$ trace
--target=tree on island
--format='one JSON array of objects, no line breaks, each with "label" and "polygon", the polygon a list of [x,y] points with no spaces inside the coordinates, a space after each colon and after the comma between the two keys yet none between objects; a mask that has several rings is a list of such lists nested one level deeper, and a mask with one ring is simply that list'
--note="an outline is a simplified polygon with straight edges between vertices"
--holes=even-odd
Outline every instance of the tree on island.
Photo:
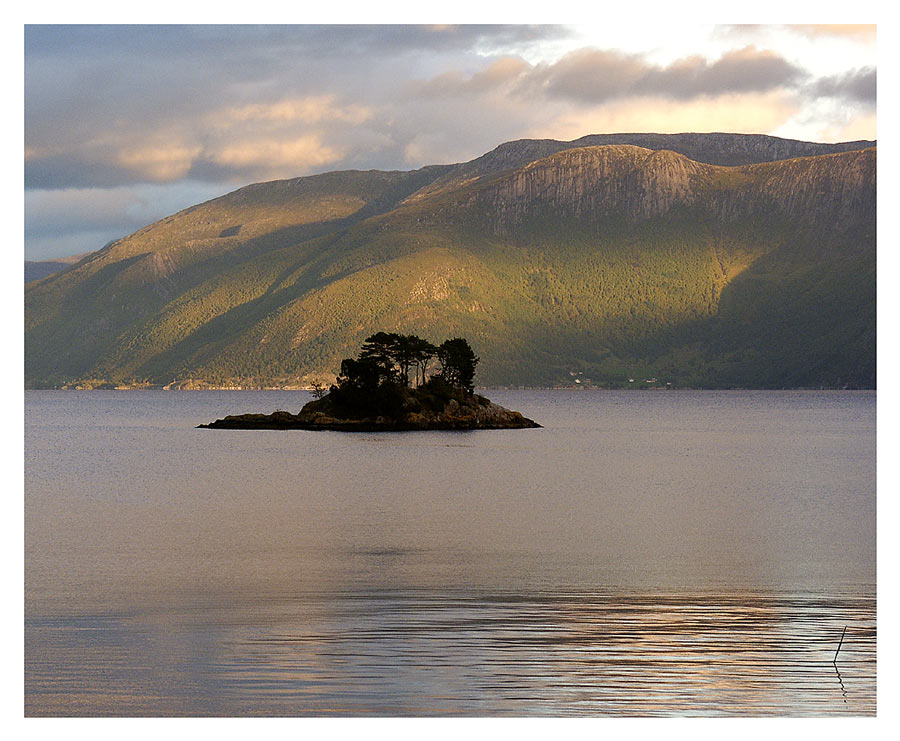
[{"label": "tree on island", "polygon": [[398,413],[402,405],[401,387],[398,382],[398,373],[378,357],[361,357],[357,359],[347,358],[342,361],[337,383],[330,390],[330,396],[337,406],[349,410],[354,410],[363,416],[392,415]]},{"label": "tree on island", "polygon": [[427,379],[427,370],[429,362],[434,358],[438,351],[437,347],[426,340],[420,338],[415,336],[410,336],[410,348],[412,361],[416,368],[416,387],[425,383]]},{"label": "tree on island", "polygon": [[[401,377],[400,373],[394,370],[397,360],[399,344],[401,336],[395,333],[378,332],[366,339],[362,346],[358,357],[360,361],[373,361],[383,371],[382,375],[385,380],[394,380],[392,376]],[[344,372],[344,364],[348,359],[342,362],[342,376]]]},{"label": "tree on island", "polygon": [[[473,379],[478,359],[465,339],[456,337],[436,346],[418,336],[379,332],[366,339],[357,358],[345,358],[341,363],[339,375],[327,394],[307,402],[297,415],[280,410],[268,415],[255,414],[231,415],[203,427],[231,429],[291,429],[363,431],[509,429],[541,426],[518,413],[505,409],[474,393]],[[440,371],[429,374],[429,364],[436,357],[440,364]]]},{"label": "tree on island", "polygon": [[480,359],[475,355],[472,349],[464,338],[455,338],[443,342],[437,350],[437,355],[442,367],[441,376],[449,385],[465,389],[470,395],[474,390],[474,380],[475,368]]},{"label": "tree on island", "polygon": [[[347,358],[342,361],[340,374],[335,385],[331,387],[330,394],[334,402],[344,408],[375,415],[395,415],[402,406],[404,392],[410,385],[410,370],[415,369],[414,386],[433,391],[441,384],[473,394],[475,368],[479,360],[465,339],[461,338],[450,339],[437,346],[417,336],[383,332],[377,332],[366,339],[357,358]],[[428,365],[436,356],[442,366],[440,372],[428,378]]]},{"label": "tree on island", "polygon": [[397,379],[405,386],[410,385],[410,368],[415,367],[416,373],[415,386],[425,382],[428,362],[433,358],[437,351],[436,347],[426,340],[414,335],[405,335],[394,333],[379,332],[366,339],[359,356],[360,359],[373,359],[385,368],[386,377],[396,372]]}]

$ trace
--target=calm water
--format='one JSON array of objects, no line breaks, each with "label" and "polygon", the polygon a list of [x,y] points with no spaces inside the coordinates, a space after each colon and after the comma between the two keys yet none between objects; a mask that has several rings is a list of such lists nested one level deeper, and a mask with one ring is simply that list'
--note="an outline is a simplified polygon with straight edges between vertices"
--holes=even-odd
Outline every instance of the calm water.
[{"label": "calm water", "polygon": [[[488,396],[546,425],[538,430],[372,434],[199,430],[193,427],[229,413],[299,409],[309,397],[305,392],[25,392],[25,713],[37,715],[859,715],[875,713],[875,393],[862,392],[670,392],[494,391]],[[832,662],[843,627],[848,628],[836,665]]]}]

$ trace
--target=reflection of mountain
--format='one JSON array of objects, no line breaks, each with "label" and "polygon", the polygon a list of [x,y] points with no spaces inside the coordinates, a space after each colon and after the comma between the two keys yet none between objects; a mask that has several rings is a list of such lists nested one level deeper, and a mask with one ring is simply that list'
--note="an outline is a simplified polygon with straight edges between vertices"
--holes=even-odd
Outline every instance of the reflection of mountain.
[{"label": "reflection of mountain", "polygon": [[760,137],[712,134],[591,136],[571,143],[543,141],[510,142],[469,163],[403,173],[345,172],[253,185],[166,218],[104,248],[73,269],[29,286],[26,292],[26,383],[35,387],[87,380],[164,383],[192,378],[211,384],[293,384],[334,376],[339,362],[369,334],[381,328],[432,337],[467,336],[482,359],[478,381],[487,384],[628,384],[628,378],[701,386],[875,386],[875,149],[864,143],[819,145]]}]

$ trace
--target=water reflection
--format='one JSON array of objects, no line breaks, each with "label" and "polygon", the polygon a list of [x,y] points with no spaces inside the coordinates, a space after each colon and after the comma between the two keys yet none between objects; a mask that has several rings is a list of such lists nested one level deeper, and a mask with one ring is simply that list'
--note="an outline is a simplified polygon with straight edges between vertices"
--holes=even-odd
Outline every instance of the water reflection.
[{"label": "water reflection", "polygon": [[[323,715],[713,715],[858,715],[875,713],[875,603],[872,597],[738,593],[688,594],[436,593],[428,589],[363,593],[310,594],[241,603],[197,605],[195,609],[78,620],[34,619],[29,630],[28,714]],[[851,625],[841,651],[841,672],[832,661],[837,625]]]},{"label": "water reflection", "polygon": [[[640,394],[508,391],[490,395],[546,425],[540,430],[345,436],[337,433],[196,430],[197,423],[248,410],[298,409],[308,396],[299,392],[248,393],[32,392],[26,393],[25,482],[26,713],[33,715],[397,715],[430,714],[499,715],[854,715],[875,713],[875,395],[854,393],[738,392]],[[835,679],[834,649],[843,626],[848,626]]]},{"label": "water reflection", "polygon": [[847,694],[845,686],[839,670],[836,663],[834,663],[834,667],[840,686],[841,692],[843,696],[843,701],[846,705],[847,701]]}]

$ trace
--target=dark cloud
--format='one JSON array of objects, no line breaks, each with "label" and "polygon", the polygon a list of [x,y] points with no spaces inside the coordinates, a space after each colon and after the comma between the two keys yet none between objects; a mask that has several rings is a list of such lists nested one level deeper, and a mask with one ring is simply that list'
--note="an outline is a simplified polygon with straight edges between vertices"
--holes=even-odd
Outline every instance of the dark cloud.
[{"label": "dark cloud", "polygon": [[[91,187],[114,187],[136,182],[135,173],[113,163],[105,162],[97,158],[82,158],[72,154],[65,153],[56,155],[28,158],[25,169],[25,190],[38,189],[53,189]],[[141,176],[140,181],[147,180]]]},{"label": "dark cloud", "polygon": [[808,75],[804,71],[773,52],[748,47],[741,50],[729,52],[711,64],[701,59],[693,59],[674,64],[659,74],[651,74],[642,85],[661,94],[684,98],[700,95],[716,95],[727,93],[763,92],[798,83]]},{"label": "dark cloud", "polygon": [[811,87],[811,94],[815,97],[831,97],[868,104],[874,106],[876,102],[877,92],[877,71],[870,66],[859,70],[854,70],[843,75],[833,76],[817,80]]},{"label": "dark cloud", "polygon": [[[460,158],[493,147],[487,131],[519,136],[542,115],[542,105],[594,104],[635,96],[654,96],[677,100],[728,93],[762,92],[798,82],[804,73],[776,54],[748,47],[712,61],[692,56],[661,67],[638,55],[590,48],[572,52],[555,63],[534,65],[495,50],[556,40],[571,32],[561,26],[30,26],[26,27],[25,110],[26,188],[114,186],[142,182],[171,182],[186,177],[236,182],[290,176],[351,166],[387,166],[395,169]],[[427,139],[446,143],[429,156],[420,143]],[[465,146],[459,138],[461,129],[475,135]],[[409,120],[427,128],[410,132]],[[425,99],[432,113],[419,105]]]},{"label": "dark cloud", "polygon": [[606,100],[627,94],[646,75],[650,68],[639,56],[593,49],[583,49],[570,53],[553,65],[539,65],[525,88],[529,94],[536,94],[542,91],[552,96],[563,97],[592,102]]},{"label": "dark cloud", "polygon": [[268,69],[279,59],[289,62],[291,56],[341,58],[360,55],[368,59],[403,54],[469,51],[484,46],[534,43],[568,36],[572,31],[562,26],[512,25],[415,25],[300,25],[290,26],[256,25],[193,26],[187,25],[141,25],[25,26],[25,59],[125,60],[129,57],[151,64],[171,61],[173,57],[181,60],[240,59],[251,73],[261,65]]},{"label": "dark cloud", "polygon": [[551,95],[572,98],[587,102],[600,102],[629,95],[649,95],[681,100],[702,96],[713,96],[730,93],[763,92],[798,83],[806,77],[806,72],[772,52],[746,48],[730,52],[712,63],[699,56],[678,60],[667,66],[650,65],[640,56],[593,50],[582,50],[568,55],[555,64],[537,71],[540,85]]},{"label": "dark cloud", "polygon": [[[387,106],[403,96],[403,82],[415,76],[430,77],[445,69],[469,70],[477,74],[470,86],[493,84],[490,75],[480,83],[478,75],[486,63],[480,50],[510,44],[526,45],[569,34],[563,27],[462,25],[442,27],[399,26],[27,26],[25,36],[25,110],[26,188],[57,188],[162,181],[197,175],[231,181],[267,175],[279,151],[303,155],[285,162],[285,177],[344,165],[355,141],[376,142],[388,149],[403,151],[403,142],[395,142],[386,116],[372,121],[389,129],[369,130],[360,118],[346,115],[347,109]],[[243,123],[228,119],[228,113],[252,106],[276,106],[291,102],[308,104],[328,96],[334,120],[270,120]],[[256,166],[247,159],[250,136],[261,140],[260,151],[271,153]],[[176,161],[178,152],[192,153],[187,164]],[[376,149],[370,161],[383,160]],[[396,167],[406,164],[402,158],[391,163]],[[166,145],[176,150],[164,156]]]}]

